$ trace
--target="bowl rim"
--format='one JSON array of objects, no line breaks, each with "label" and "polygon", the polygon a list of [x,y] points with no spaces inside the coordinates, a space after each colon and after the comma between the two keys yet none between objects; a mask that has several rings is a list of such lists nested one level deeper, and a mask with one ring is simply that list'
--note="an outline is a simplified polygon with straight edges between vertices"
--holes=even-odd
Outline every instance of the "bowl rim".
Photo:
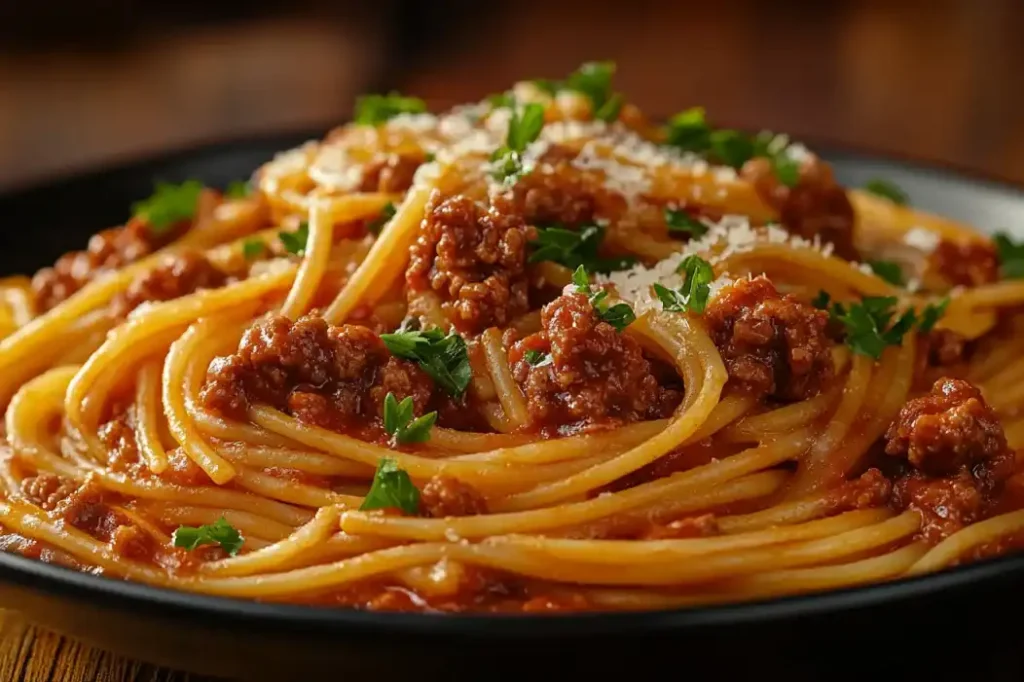
[{"label": "bowl rim", "polygon": [[[97,575],[0,551],[0,581],[63,598],[98,602],[101,606],[190,621],[213,618],[246,629],[266,629],[354,635],[391,634],[479,639],[512,637],[534,639],[549,637],[674,633],[698,628],[763,624],[891,605],[953,590],[966,590],[997,579],[1024,579],[1024,554],[1007,556],[915,577],[825,591],[715,605],[628,612],[595,612],[542,614],[414,613],[376,612],[328,606],[309,606],[206,595]],[[115,160],[17,186],[0,189],[0,206],[28,195],[113,175],[173,164],[199,156],[216,156],[258,147],[294,144],[321,138],[335,124],[204,141],[184,147]],[[1003,191],[1019,193],[1024,203],[1024,183],[947,162],[889,152],[818,137],[793,136],[824,155],[883,162],[908,171],[941,174],[961,184],[985,185]]]}]

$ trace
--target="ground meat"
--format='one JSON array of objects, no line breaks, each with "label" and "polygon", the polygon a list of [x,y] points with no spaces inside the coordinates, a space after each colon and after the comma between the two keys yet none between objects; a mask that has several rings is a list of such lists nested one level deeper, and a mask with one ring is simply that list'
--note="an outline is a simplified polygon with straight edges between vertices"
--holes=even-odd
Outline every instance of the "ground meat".
[{"label": "ground meat", "polygon": [[44,472],[32,477],[24,478],[21,483],[21,491],[30,502],[47,511],[52,511],[61,502],[77,489],[77,483],[73,481],[59,477],[53,474]]},{"label": "ground meat", "polygon": [[365,328],[351,325],[330,326],[320,317],[306,316],[294,322],[283,316],[272,316],[256,323],[245,332],[234,355],[216,358],[211,364],[200,396],[205,406],[227,417],[243,420],[249,405],[256,403],[267,404],[286,411],[305,422],[336,430],[368,425],[380,415],[384,398],[389,390],[400,400],[412,395],[416,414],[423,414],[433,390],[431,379],[415,364],[391,357],[378,335]]},{"label": "ground meat", "polygon": [[967,381],[944,378],[934,384],[931,394],[908,401],[886,433],[886,455],[903,458],[913,468],[897,479],[894,490],[894,502],[899,509],[916,509],[922,516],[921,537],[928,542],[937,542],[966,525],[984,518],[991,510],[1003,483],[1014,471],[1014,455],[1008,446],[1000,423],[994,412],[985,402],[979,390]]},{"label": "ground meat", "polygon": [[108,541],[121,523],[116,512],[105,501],[105,492],[95,481],[87,481],[59,503],[50,514],[56,517],[61,518],[71,525],[104,542]]},{"label": "ground meat", "polygon": [[979,242],[975,241],[960,243],[942,240],[929,257],[930,266],[953,286],[975,287],[997,281],[999,277],[999,259],[995,246],[988,242]]},{"label": "ground meat", "polygon": [[[543,330],[517,341],[509,351],[514,378],[523,389],[534,425],[540,428],[580,427],[598,424],[618,424],[644,419],[669,416],[681,399],[681,392],[660,387],[638,344],[598,318],[586,295],[574,293],[564,295],[544,307],[541,316]],[[530,350],[550,355],[551,363],[534,366],[527,361],[526,354]]]},{"label": "ground meat", "polygon": [[139,463],[139,454],[137,442],[135,436],[135,413],[134,406],[129,405],[125,408],[115,410],[115,416],[101,425],[98,431],[98,435],[101,441],[107,449],[107,457],[108,467],[115,471],[124,472],[131,468]]},{"label": "ground meat", "polygon": [[876,468],[871,468],[856,479],[845,482],[827,493],[826,501],[829,512],[840,512],[877,507],[889,503],[892,493],[892,483]]},{"label": "ground meat", "polygon": [[980,391],[970,383],[962,380],[945,378],[937,381],[929,395],[908,401],[886,433],[886,453],[893,456],[905,457],[914,468],[928,475],[941,476],[955,473],[958,469],[988,462],[1005,454],[1008,448],[1003,429],[995,413],[985,402]]},{"label": "ground meat", "polygon": [[534,226],[556,224],[569,229],[593,222],[597,215],[605,217],[619,213],[624,207],[622,197],[607,190],[596,174],[583,172],[572,166],[572,160],[577,156],[575,151],[563,146],[552,146],[541,159],[542,165],[533,172],[522,177],[513,188],[510,198],[517,213],[523,216],[527,223]]},{"label": "ground meat", "polygon": [[68,298],[101,273],[118,268],[136,261],[169,243],[189,227],[186,223],[156,234],[143,220],[134,219],[124,226],[106,230],[96,234],[90,239],[87,250],[65,254],[50,268],[41,269],[33,278],[32,284],[36,305],[40,311],[48,310]]},{"label": "ground meat", "polygon": [[211,289],[220,287],[228,282],[228,277],[211,263],[200,251],[187,251],[181,253],[169,255],[153,268],[139,275],[129,284],[128,288],[111,302],[111,311],[115,316],[123,317],[143,303],[172,300],[202,289]]},{"label": "ground meat", "polygon": [[831,166],[811,154],[799,167],[799,183],[793,188],[780,183],[769,159],[760,157],[749,160],[741,169],[741,176],[753,184],[759,195],[779,212],[781,223],[791,233],[810,239],[816,236],[823,242],[832,244],[837,255],[848,260],[859,260],[859,255],[853,243],[854,211],[844,188],[835,181]]},{"label": "ground meat", "polygon": [[467,333],[478,333],[490,326],[503,326],[528,310],[528,281],[526,275],[526,247],[535,234],[517,214],[508,212],[506,204],[498,199],[492,207],[486,209],[464,195],[445,198],[435,192],[429,203],[416,240],[410,249],[410,261],[406,274],[410,297],[431,289],[439,295],[444,309],[458,330]]},{"label": "ground meat", "polygon": [[442,475],[438,475],[431,478],[424,486],[421,492],[420,500],[422,513],[437,518],[486,514],[487,506],[485,498],[471,486],[453,477]]},{"label": "ground meat", "polygon": [[362,192],[403,193],[410,188],[416,171],[425,159],[420,155],[389,154],[389,155],[370,164],[364,170],[362,183],[358,189]]},{"label": "ground meat", "polygon": [[740,280],[723,289],[706,308],[705,319],[710,333],[728,369],[731,382],[743,390],[781,400],[792,401],[805,399],[816,395],[834,374],[831,352],[832,342],[826,333],[828,314],[787,295],[781,296],[769,279],[762,277]]}]

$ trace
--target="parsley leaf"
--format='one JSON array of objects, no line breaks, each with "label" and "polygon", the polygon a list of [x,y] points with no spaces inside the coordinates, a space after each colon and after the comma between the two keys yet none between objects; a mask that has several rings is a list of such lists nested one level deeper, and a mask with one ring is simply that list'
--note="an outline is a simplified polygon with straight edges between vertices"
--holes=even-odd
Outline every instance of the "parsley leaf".
[{"label": "parsley leaf", "polygon": [[907,205],[909,198],[905,191],[890,181],[880,178],[875,178],[870,180],[864,185],[864,189],[870,193],[899,205]]},{"label": "parsley leaf", "polygon": [[876,275],[888,283],[898,286],[903,286],[905,282],[902,269],[899,264],[889,261],[876,260],[869,262],[869,266]]},{"label": "parsley leaf", "polygon": [[538,239],[529,243],[535,249],[529,259],[530,263],[549,261],[558,263],[572,269],[582,265],[588,270],[605,273],[630,268],[637,260],[631,257],[603,258],[597,254],[605,232],[604,228],[595,224],[582,226],[579,231],[565,229],[560,227],[537,227]]},{"label": "parsley leaf", "polygon": [[619,303],[609,307],[605,300],[609,293],[605,290],[600,290],[596,293],[592,292],[589,281],[589,276],[585,267],[581,265],[573,272],[572,279],[576,292],[584,294],[588,296],[589,301],[600,319],[614,327],[619,333],[635,321],[636,317],[632,308],[627,303]]},{"label": "parsley leaf", "polygon": [[244,543],[244,538],[242,534],[228,523],[222,515],[215,523],[196,527],[180,526],[172,533],[172,542],[175,547],[181,547],[191,551],[202,545],[219,544],[229,555],[234,556],[239,552]]},{"label": "parsley leaf", "polygon": [[513,110],[509,121],[506,144],[495,151],[491,158],[493,165],[493,174],[496,179],[514,182],[524,172],[521,155],[529,144],[537,139],[544,125],[544,107],[536,103],[529,103],[520,111]]},{"label": "parsley leaf", "polygon": [[534,86],[543,92],[551,96],[555,96],[562,85],[557,81],[549,79],[534,79],[532,82]]},{"label": "parsley leaf", "polygon": [[1000,274],[1007,279],[1024,279],[1024,243],[1017,243],[1006,233],[1001,232],[994,235],[993,240],[996,246],[1000,263]]},{"label": "parsley leaf", "polygon": [[355,109],[354,120],[356,124],[371,125],[378,125],[400,114],[414,114],[427,112],[425,102],[420,98],[402,96],[395,92],[385,95],[372,94],[363,96],[357,99]]},{"label": "parsley leaf", "polygon": [[195,215],[199,197],[205,187],[198,180],[188,180],[178,185],[160,182],[156,184],[154,193],[148,198],[133,204],[132,211],[135,216],[146,221],[150,229],[157,234],[164,233],[178,223],[192,219]]},{"label": "parsley leaf", "polygon": [[830,295],[825,290],[820,290],[818,294],[811,302],[812,306],[818,309],[824,310],[828,310],[831,299]]},{"label": "parsley leaf", "polygon": [[246,260],[254,260],[261,256],[266,251],[266,245],[261,239],[248,239],[243,242],[242,249],[243,255]]},{"label": "parsley leaf", "polygon": [[399,331],[389,334],[382,334],[381,338],[388,350],[396,357],[414,361],[442,387],[451,395],[457,398],[463,395],[471,379],[472,373],[465,342],[462,337],[453,331],[446,335],[439,329],[435,328],[426,331],[410,330]]},{"label": "parsley leaf", "polygon": [[723,129],[710,132],[709,139],[711,156],[721,162],[736,169],[740,168],[749,160],[755,156],[755,150],[753,140],[748,136],[736,130]]},{"label": "parsley leaf", "polygon": [[709,284],[714,280],[714,272],[712,266],[708,262],[696,255],[688,255],[677,268],[677,272],[684,274],[684,283],[678,290],[669,289],[658,283],[654,284],[653,289],[661,302],[664,310],[674,312],[684,312],[691,311],[701,315],[706,308],[710,292]]},{"label": "parsley leaf", "polygon": [[919,327],[920,332],[926,333],[932,330],[935,325],[945,312],[950,302],[950,297],[945,297],[936,304],[927,304],[922,312]]},{"label": "parsley leaf", "polygon": [[787,187],[796,187],[800,181],[800,171],[799,164],[783,151],[769,156],[771,162],[773,171],[779,182]]},{"label": "parsley leaf", "polygon": [[487,101],[491,106],[494,109],[506,107],[511,109],[515,109],[516,100],[512,92],[508,91],[497,93],[488,96]]},{"label": "parsley leaf", "polygon": [[669,232],[679,232],[689,234],[696,238],[703,236],[708,231],[708,227],[700,221],[691,217],[685,210],[677,209],[665,208],[664,215]]},{"label": "parsley leaf", "polygon": [[[855,352],[878,359],[887,346],[900,344],[904,335],[917,326],[919,332],[926,333],[931,330],[944,313],[949,303],[948,297],[936,304],[927,304],[919,317],[913,309],[907,310],[897,317],[895,307],[898,301],[897,297],[864,297],[860,302],[851,304],[847,307],[840,303],[834,303],[829,311],[830,317],[842,324],[846,332],[846,344]],[[830,296],[822,290],[812,303],[818,308],[827,310]]]},{"label": "parsley leaf", "polygon": [[390,508],[399,509],[407,514],[414,515],[418,513],[420,501],[420,493],[409,477],[408,473],[398,467],[396,461],[390,458],[382,458],[378,463],[373,482],[359,509],[364,510],[386,509]]},{"label": "parsley leaf", "polygon": [[524,353],[524,358],[529,365],[533,367],[541,367],[551,365],[553,361],[551,356],[549,353],[545,353],[535,350],[529,350]]},{"label": "parsley leaf", "polygon": [[385,431],[392,436],[397,444],[419,443],[429,440],[430,429],[436,421],[437,415],[436,411],[414,419],[414,402],[412,396],[408,396],[399,403],[393,393],[389,392],[384,399],[383,410],[383,423]]},{"label": "parsley leaf", "polygon": [[300,256],[304,255],[309,236],[308,222],[304,221],[300,225],[298,229],[292,232],[283,231],[278,234],[280,240],[287,252]]},{"label": "parsley leaf", "polygon": [[389,202],[383,207],[379,216],[371,221],[367,225],[367,230],[374,235],[379,234],[384,226],[393,218],[396,213],[396,208],[393,202]]},{"label": "parsley leaf", "polygon": [[230,182],[223,193],[227,198],[236,199],[241,199],[247,197],[251,194],[252,189],[249,183],[246,181],[239,180]]},{"label": "parsley leaf", "polygon": [[702,153],[710,148],[710,137],[711,129],[706,120],[704,107],[695,107],[678,113],[669,119],[667,133],[667,144],[674,146],[683,151]]},{"label": "parsley leaf", "polygon": [[590,100],[592,112],[595,119],[613,123],[618,117],[625,98],[619,93],[612,92],[612,80],[616,70],[616,63],[609,61],[583,63],[577,71],[569,75],[564,85],[566,89],[574,90],[583,94]]}]

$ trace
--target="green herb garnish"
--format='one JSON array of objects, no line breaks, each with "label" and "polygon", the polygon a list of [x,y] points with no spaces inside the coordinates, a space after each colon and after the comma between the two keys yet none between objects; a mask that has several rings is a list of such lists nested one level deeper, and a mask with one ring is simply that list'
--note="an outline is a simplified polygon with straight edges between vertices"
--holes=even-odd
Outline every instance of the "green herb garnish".
[{"label": "green herb garnish", "polygon": [[383,207],[379,216],[371,221],[367,225],[367,230],[374,235],[379,234],[384,226],[393,218],[396,213],[396,208],[393,202],[389,202]]},{"label": "green herb garnish", "polygon": [[309,236],[309,230],[307,221],[303,221],[298,228],[298,229],[292,232],[283,231],[278,234],[280,240],[287,252],[299,256],[303,256],[306,249]]},{"label": "green herb garnish", "polygon": [[439,329],[434,328],[426,331],[412,330],[402,330],[388,334],[382,334],[381,338],[387,348],[394,356],[416,362],[428,374],[450,395],[457,398],[462,396],[471,380],[472,372],[464,339],[453,331],[446,335]]},{"label": "green herb garnish", "polygon": [[684,282],[678,290],[674,290],[657,283],[653,285],[654,292],[658,297],[665,311],[678,312],[684,312],[691,311],[698,314],[702,314],[706,308],[710,293],[710,284],[714,279],[714,272],[710,263],[696,255],[689,255],[681,263],[676,271],[684,275]]},{"label": "green herb garnish", "polygon": [[695,238],[701,237],[708,231],[708,227],[700,221],[692,217],[685,210],[677,209],[665,208],[664,215],[669,232],[677,232],[689,234]]},{"label": "green herb garnish", "polygon": [[537,139],[544,125],[544,109],[542,105],[535,103],[525,105],[521,112],[513,109],[509,122],[506,144],[494,152],[491,158],[494,166],[493,174],[496,179],[514,182],[519,178],[524,171],[521,155],[529,144]]},{"label": "green herb garnish", "polygon": [[233,199],[240,199],[248,197],[251,193],[252,189],[249,183],[250,182],[238,180],[229,183],[224,192],[224,196]]},{"label": "green herb garnish", "polygon": [[360,506],[360,510],[392,509],[398,509],[409,515],[415,515],[419,512],[420,494],[407,473],[398,467],[396,461],[390,458],[383,458],[379,461],[371,487]]},{"label": "green herb garnish", "polygon": [[950,302],[950,298],[946,297],[935,304],[927,304],[921,314],[921,320],[918,327],[921,333],[926,333],[932,330],[937,322],[944,314]]},{"label": "green herb garnish", "polygon": [[887,200],[898,205],[907,205],[909,198],[906,192],[890,181],[880,178],[876,178],[868,181],[864,186],[865,191]]},{"label": "green herb garnish", "polygon": [[889,261],[875,260],[868,263],[873,272],[880,278],[889,283],[898,286],[903,286],[905,282],[902,269],[899,264]]},{"label": "green herb garnish", "polygon": [[385,398],[383,406],[383,422],[385,431],[394,437],[395,442],[399,444],[426,442],[430,436],[430,430],[437,418],[437,412],[432,412],[414,419],[414,402],[412,396],[407,396],[400,403],[390,391]]},{"label": "green herb garnish", "polygon": [[254,260],[260,257],[266,250],[266,245],[261,239],[248,239],[243,242],[242,249],[243,255],[246,260]]},{"label": "green herb garnish", "polygon": [[695,107],[678,113],[669,119],[667,130],[667,144],[678,148],[683,151],[688,151],[698,153],[706,152],[710,147],[710,137],[711,129],[706,120],[704,107]]},{"label": "green herb garnish", "polygon": [[566,89],[574,90],[583,94],[590,100],[592,113],[595,119],[610,122],[615,121],[618,117],[624,101],[624,95],[612,91],[612,82],[616,69],[616,63],[609,61],[585,63],[576,71],[569,75],[564,85]]},{"label": "green herb garnish", "polygon": [[535,350],[529,350],[524,353],[524,358],[529,365],[533,367],[541,367],[551,365],[553,361],[550,354]]},{"label": "green herb garnish", "polygon": [[421,99],[413,97],[407,97],[394,92],[387,95],[366,95],[357,99],[354,117],[355,123],[366,125],[378,125],[400,114],[415,114],[427,112],[425,102]]},{"label": "green herb garnish", "polygon": [[1024,243],[1017,243],[1006,233],[1001,232],[995,234],[993,238],[997,251],[1000,263],[1000,273],[1003,278],[1010,279],[1019,279],[1024,278]]},{"label": "green herb garnish", "polygon": [[530,243],[535,249],[528,260],[532,263],[546,261],[556,262],[572,269],[584,265],[588,271],[605,273],[629,268],[637,261],[633,257],[603,258],[597,254],[605,232],[604,228],[595,224],[582,226],[578,231],[555,227],[537,227],[537,240]]},{"label": "green herb garnish", "polygon": [[145,220],[151,230],[157,234],[163,233],[178,223],[194,218],[197,209],[198,199],[204,188],[203,184],[196,180],[188,180],[178,185],[160,182],[156,183],[154,193],[148,198],[133,204],[132,210],[135,217]]},{"label": "green herb garnish", "polygon": [[948,297],[937,304],[927,304],[919,317],[913,309],[909,309],[896,317],[896,306],[898,302],[897,297],[864,297],[860,302],[847,305],[837,302],[829,306],[830,296],[822,290],[812,303],[816,308],[829,310],[830,317],[843,325],[846,332],[846,343],[854,352],[878,359],[887,346],[900,344],[904,335],[916,326],[922,334],[931,330],[944,313],[949,303]]},{"label": "green herb garnish", "polygon": [[589,276],[585,267],[581,265],[573,272],[572,281],[577,292],[587,295],[589,301],[600,319],[614,327],[619,333],[636,320],[635,313],[627,303],[619,303],[609,307],[606,301],[608,294],[607,290],[592,291],[589,281]]},{"label": "green herb garnish", "polygon": [[515,109],[516,100],[512,92],[507,91],[500,93],[492,94],[487,97],[487,101],[491,106],[494,109],[506,107],[511,109]]},{"label": "green herb garnish", "polygon": [[202,545],[217,544],[231,556],[237,555],[244,543],[244,538],[240,532],[229,524],[222,515],[215,523],[196,527],[180,526],[172,534],[172,545],[191,551]]}]

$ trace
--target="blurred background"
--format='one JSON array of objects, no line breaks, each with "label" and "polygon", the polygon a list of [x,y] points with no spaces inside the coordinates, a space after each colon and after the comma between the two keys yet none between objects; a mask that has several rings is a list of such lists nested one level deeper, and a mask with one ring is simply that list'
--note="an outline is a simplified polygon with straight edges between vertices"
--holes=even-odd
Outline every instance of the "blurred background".
[{"label": "blurred background", "polygon": [[586,59],[613,59],[619,64],[618,87],[655,117],[700,103],[722,125],[786,132],[809,141],[826,141],[940,162],[1024,183],[1024,39],[1024,0],[737,0],[695,1],[415,0],[174,0],[0,0],[0,189],[32,184],[53,176],[203,142],[283,131],[322,131],[346,118],[358,93],[395,89],[422,96],[436,109],[502,89],[518,78],[564,75]]}]

